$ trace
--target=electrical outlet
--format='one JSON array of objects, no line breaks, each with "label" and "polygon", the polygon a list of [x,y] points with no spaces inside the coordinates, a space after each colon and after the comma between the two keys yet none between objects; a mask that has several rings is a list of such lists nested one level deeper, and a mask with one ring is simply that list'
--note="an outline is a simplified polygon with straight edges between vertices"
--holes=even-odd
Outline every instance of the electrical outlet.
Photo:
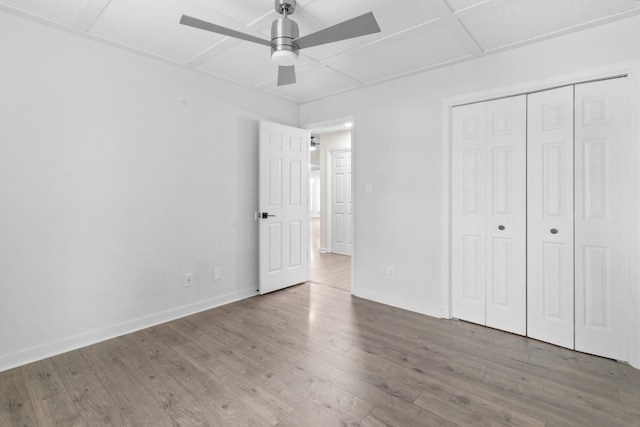
[{"label": "electrical outlet", "polygon": [[193,284],[193,274],[191,273],[185,273],[184,278],[184,287],[191,287]]},{"label": "electrical outlet", "polygon": [[392,279],[394,279],[395,275],[395,268],[391,266],[388,266],[387,269],[387,278]]},{"label": "electrical outlet", "polygon": [[214,281],[218,281],[222,279],[222,268],[220,267],[218,267],[214,269]]}]

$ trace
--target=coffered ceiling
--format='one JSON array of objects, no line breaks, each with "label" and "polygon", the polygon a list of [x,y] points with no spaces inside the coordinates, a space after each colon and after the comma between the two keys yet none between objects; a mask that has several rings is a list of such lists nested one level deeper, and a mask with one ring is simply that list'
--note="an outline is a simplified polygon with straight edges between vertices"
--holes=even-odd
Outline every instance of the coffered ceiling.
[{"label": "coffered ceiling", "polygon": [[0,9],[55,26],[70,32],[247,87],[273,94],[299,102],[303,102],[454,63],[469,60],[495,52],[639,14],[640,1],[630,0],[297,0],[297,9],[292,17],[299,25],[302,36],[370,11],[374,12],[382,31],[372,35],[303,50],[296,65],[298,81],[295,85],[276,87],[277,67],[270,59],[270,51],[267,47],[179,25],[181,15],[186,14],[230,28],[269,39],[271,22],[281,16],[274,11],[274,0],[0,0]]}]

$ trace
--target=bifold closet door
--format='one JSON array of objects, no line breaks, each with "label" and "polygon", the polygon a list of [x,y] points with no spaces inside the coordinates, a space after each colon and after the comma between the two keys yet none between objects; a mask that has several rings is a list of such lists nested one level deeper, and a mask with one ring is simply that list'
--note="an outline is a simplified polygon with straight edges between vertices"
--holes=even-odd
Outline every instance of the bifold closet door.
[{"label": "bifold closet door", "polygon": [[453,108],[452,183],[452,308],[453,317],[524,335],[561,346],[619,360],[629,360],[629,258],[630,240],[633,151],[631,146],[628,81],[625,77],[607,80],[578,84],[520,96],[462,106]]},{"label": "bifold closet door", "polygon": [[629,249],[630,221],[631,169],[632,155],[628,106],[628,82],[626,77],[575,85],[576,122],[575,126],[575,349],[589,353],[621,360],[628,360],[629,354],[628,308],[629,292]]},{"label": "bifold closet door", "polygon": [[526,196],[526,96],[518,96],[453,108],[452,209],[453,213],[452,236],[453,242],[452,249],[453,317],[524,335],[526,331],[526,241],[525,208]]},{"label": "bifold closet door", "polygon": [[486,235],[487,239],[486,254],[486,325],[495,328],[523,335],[526,335],[526,96],[519,96],[487,102],[487,197],[488,203],[487,208]]},{"label": "bifold closet door", "polygon": [[527,190],[527,336],[565,347],[574,348],[574,197],[573,191],[574,179],[573,161],[574,157],[574,90],[573,85],[528,95]]},{"label": "bifold closet door", "polygon": [[486,309],[485,273],[486,259],[486,162],[486,102],[453,108],[453,122],[452,172],[452,317],[484,325]]}]

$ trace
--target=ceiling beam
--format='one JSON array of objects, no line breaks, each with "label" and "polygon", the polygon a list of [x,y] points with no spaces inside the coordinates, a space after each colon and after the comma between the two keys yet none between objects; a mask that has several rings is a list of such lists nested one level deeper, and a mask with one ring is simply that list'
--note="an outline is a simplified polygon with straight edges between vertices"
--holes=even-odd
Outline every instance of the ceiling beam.
[{"label": "ceiling beam", "polygon": [[78,14],[70,28],[72,32],[79,33],[87,33],[112,0],[89,0]]},{"label": "ceiling beam", "polygon": [[453,34],[456,39],[463,47],[467,53],[472,56],[481,56],[484,52],[481,46],[473,36],[466,28],[460,20],[458,15],[453,12],[446,1],[447,0],[432,0],[431,3],[436,13],[440,18],[440,23],[448,28]]},{"label": "ceiling beam", "polygon": [[481,13],[506,3],[512,2],[515,0],[485,0],[475,4],[461,9],[457,11],[453,12],[457,19],[462,19],[469,16]]}]

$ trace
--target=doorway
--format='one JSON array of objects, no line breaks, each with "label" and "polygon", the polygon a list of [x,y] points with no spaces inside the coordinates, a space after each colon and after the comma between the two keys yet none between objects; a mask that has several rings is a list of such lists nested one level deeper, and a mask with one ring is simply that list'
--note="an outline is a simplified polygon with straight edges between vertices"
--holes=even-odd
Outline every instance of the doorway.
[{"label": "doorway", "polygon": [[[310,198],[309,208],[310,238],[310,282],[351,292],[352,286],[352,267],[353,229],[351,188],[352,184],[351,165],[352,133],[352,122],[343,119],[339,124],[335,123],[315,126],[310,131],[312,138],[310,150],[309,178]],[[333,243],[337,240],[346,243],[341,246]],[[337,161],[339,166],[338,174],[333,164]],[[348,162],[345,153],[349,153]],[[350,251],[344,251],[348,245]],[[338,216],[333,214],[337,211]]]}]

